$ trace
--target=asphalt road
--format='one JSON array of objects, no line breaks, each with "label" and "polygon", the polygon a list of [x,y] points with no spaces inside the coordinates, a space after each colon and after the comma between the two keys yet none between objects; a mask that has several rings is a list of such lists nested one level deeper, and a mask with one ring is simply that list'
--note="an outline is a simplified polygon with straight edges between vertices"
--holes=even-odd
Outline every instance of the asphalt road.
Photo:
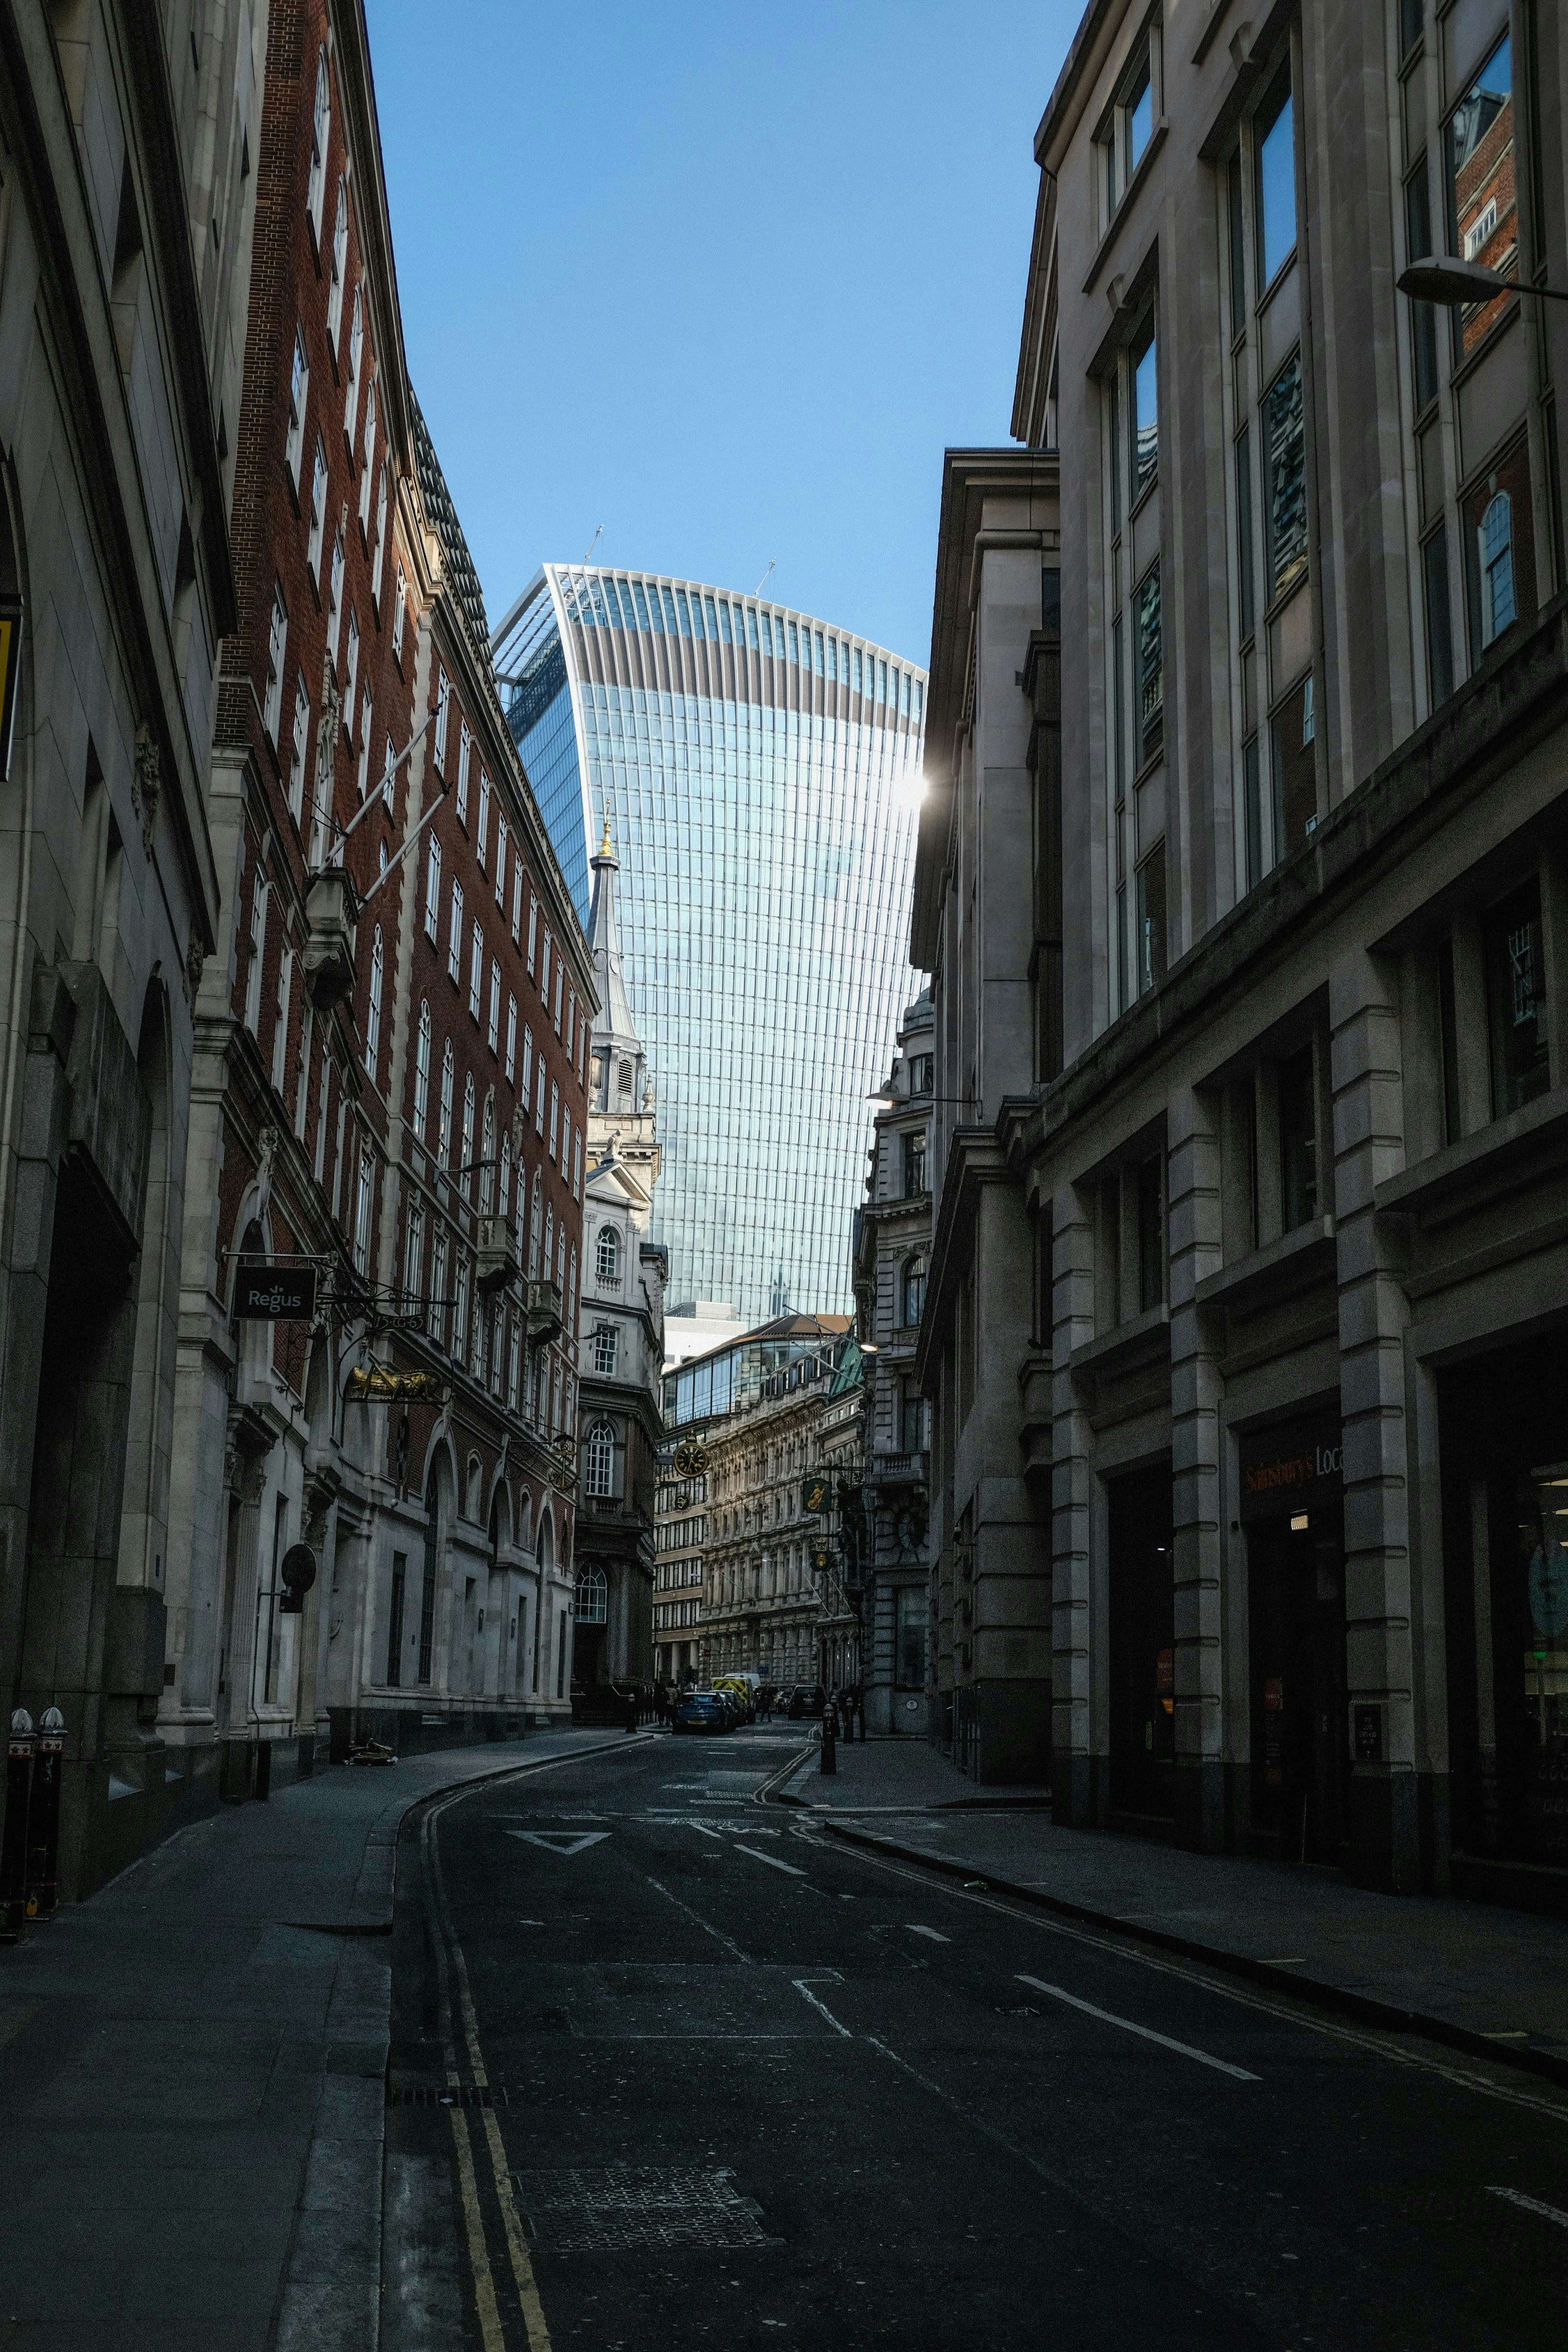
[{"label": "asphalt road", "polygon": [[1487,2063],[1340,2021],[843,1845],[755,1791],[801,1748],[797,1728],[773,1725],[707,1739],[665,1737],[439,1801],[408,1829],[399,1862],[384,2250],[384,2352],[641,2352],[740,2343],[789,2352],[1193,2347],[1559,2347],[1568,2280],[1568,2095]]}]

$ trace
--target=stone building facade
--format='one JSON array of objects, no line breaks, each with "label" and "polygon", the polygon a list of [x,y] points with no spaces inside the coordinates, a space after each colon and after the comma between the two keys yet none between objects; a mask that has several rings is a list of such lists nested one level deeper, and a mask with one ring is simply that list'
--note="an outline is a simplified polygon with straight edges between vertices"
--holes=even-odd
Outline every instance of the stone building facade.
[{"label": "stone building facade", "polygon": [[[942,1017],[964,986],[963,919],[942,887],[963,839],[993,835],[957,698],[978,681],[1022,777],[1031,739],[1058,775],[1060,1032],[974,1140],[949,1139],[932,1273],[931,1348],[956,1327],[961,1392],[937,1425],[963,1427],[963,1347],[1005,1355],[1018,1391],[1013,1460],[1051,1493],[1048,1551],[1037,1520],[1028,1589],[1051,1603],[1052,1792],[1064,1820],[1163,1822],[1186,1843],[1341,1864],[1369,1884],[1558,1897],[1563,1879],[1563,1427],[1551,1366],[1568,1317],[1568,1266],[1552,1205],[1563,1181],[1564,602],[1554,398],[1568,326],[1525,288],[1564,251],[1563,54],[1550,11],[1387,3],[1173,30],[1129,6],[1089,10],[1038,131],[1041,187],[1010,453],[982,461],[1020,485],[1059,447],[1059,682],[1053,686],[1058,583],[994,662],[952,628],[932,670],[948,749],[917,881],[917,923],[938,967],[939,1090],[958,1090],[984,1022]],[[1431,249],[1500,266],[1508,281],[1466,310],[1436,314],[1395,291],[1399,270]],[[953,1189],[968,1155],[1004,1202],[994,1263],[1026,1313],[961,1269],[974,1235]],[[1018,924],[992,939],[1019,1032],[1029,972]],[[1006,554],[978,530],[987,575]]]},{"label": "stone building facade", "polygon": [[929,1412],[915,1365],[930,1263],[931,1200],[928,1156],[935,1077],[935,1021],[930,992],[923,992],[901,1015],[893,1066],[873,1128],[865,1198],[855,1225],[855,1276],[858,1335],[875,1345],[864,1360],[865,1469],[863,1496],[868,1554],[863,1599],[863,1674],[868,1732],[873,1736],[926,1736],[932,1728],[931,1690],[942,1690],[943,1744],[951,1745],[952,1625],[951,1602],[938,1619],[929,1512]]},{"label": "stone building facade", "polygon": [[[65,1738],[58,1885],[64,1900],[88,1893],[140,1848],[146,1817],[161,1809],[166,1766],[157,1726],[177,1512],[171,1493],[187,1138],[198,982],[219,939],[223,886],[205,797],[219,646],[237,616],[227,518],[237,446],[268,13],[186,1],[156,13],[100,0],[54,11],[8,3],[0,8],[0,886],[5,942],[0,1039],[0,1676],[6,1710],[59,1711]],[[20,1831],[5,1824],[7,1879]]]},{"label": "stone building facade", "polygon": [[650,1685],[655,1678],[655,1523],[660,1438],[667,1253],[647,1238],[660,1160],[652,1080],[626,995],[616,898],[619,866],[606,830],[595,860],[590,941],[598,1008],[591,1031],[583,1270],[577,1572],[575,1607],[576,1684],[586,1703],[605,1683]]}]

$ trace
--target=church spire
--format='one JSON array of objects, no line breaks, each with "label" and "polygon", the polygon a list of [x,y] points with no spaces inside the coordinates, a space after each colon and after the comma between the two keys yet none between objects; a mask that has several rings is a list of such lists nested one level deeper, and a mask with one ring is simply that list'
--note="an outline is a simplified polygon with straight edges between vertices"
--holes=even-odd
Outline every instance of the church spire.
[{"label": "church spire", "polygon": [[620,866],[613,849],[606,816],[602,845],[593,861],[594,877],[589,931],[596,990],[601,1004],[591,1032],[593,1046],[630,1052],[640,1059],[642,1049],[626,999],[616,908],[616,880]]}]

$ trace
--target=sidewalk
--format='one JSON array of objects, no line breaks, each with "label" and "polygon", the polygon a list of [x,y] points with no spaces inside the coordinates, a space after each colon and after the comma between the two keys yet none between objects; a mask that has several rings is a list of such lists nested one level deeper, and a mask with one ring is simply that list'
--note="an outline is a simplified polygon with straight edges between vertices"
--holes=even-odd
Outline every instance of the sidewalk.
[{"label": "sidewalk", "polygon": [[402,1816],[423,1797],[457,1785],[632,1742],[600,1731],[566,1731],[413,1758],[387,1769],[332,1768],[264,1803],[223,1810],[172,1839],[0,1958],[0,2346],[46,2344],[58,2352],[117,2352],[142,2342],[165,2352],[373,2352],[378,2334],[382,2167],[395,1850]]},{"label": "sidewalk", "polygon": [[1483,1904],[1434,1897],[1394,1897],[1360,1889],[1330,1874],[1235,1857],[1199,1854],[1128,1835],[1085,1832],[1055,1825],[1037,1791],[980,1790],[934,1750],[919,1743],[838,1743],[837,1778],[824,1779],[814,1754],[779,1793],[822,1814],[827,1830],[853,1843],[882,1847],[1096,1924],[1109,1926],[1385,2026],[1412,2028],[1462,2048],[1512,2061],[1568,2084],[1568,1924]]}]

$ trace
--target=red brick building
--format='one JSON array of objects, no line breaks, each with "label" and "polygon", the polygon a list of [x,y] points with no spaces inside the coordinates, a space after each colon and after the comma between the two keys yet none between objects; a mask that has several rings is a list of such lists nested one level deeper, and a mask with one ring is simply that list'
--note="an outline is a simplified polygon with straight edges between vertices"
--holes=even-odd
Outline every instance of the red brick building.
[{"label": "red brick building", "polygon": [[[164,1739],[190,1750],[189,1790],[219,1759],[228,1794],[310,1769],[329,1728],[338,1751],[372,1728],[405,1746],[464,1737],[566,1704],[566,1657],[571,1529],[559,1496],[575,1400],[570,1319],[582,1211],[571,1155],[582,1118],[581,1018],[591,992],[587,952],[499,710],[477,578],[406,378],[364,21],[359,0],[283,0],[269,12],[249,315],[232,522],[241,621],[224,658],[210,804],[224,913],[198,1007],[178,1364]],[[237,1312],[245,1271],[300,1272],[316,1270],[314,1319],[249,1320]],[[437,1376],[440,1405],[350,1400],[351,1375],[372,1364]],[[560,1271],[545,1281],[546,1232]]]}]

